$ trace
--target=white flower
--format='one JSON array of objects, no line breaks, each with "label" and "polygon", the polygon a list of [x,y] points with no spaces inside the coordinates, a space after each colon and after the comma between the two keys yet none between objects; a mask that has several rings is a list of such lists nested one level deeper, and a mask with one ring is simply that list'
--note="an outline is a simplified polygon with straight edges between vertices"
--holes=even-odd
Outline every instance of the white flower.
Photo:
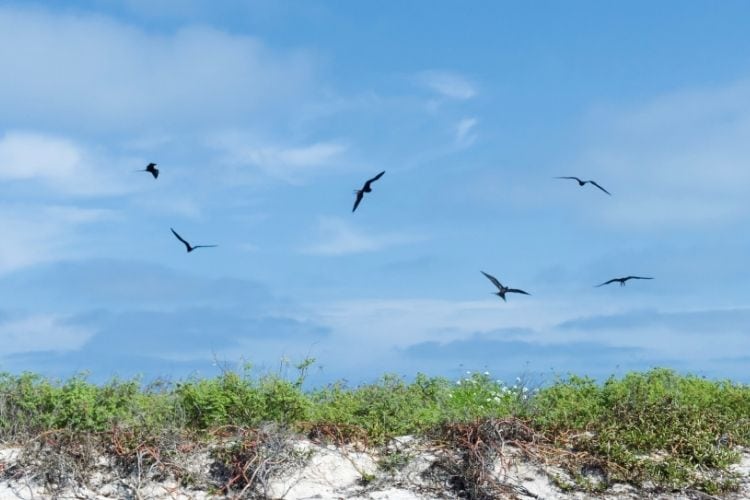
[{"label": "white flower", "polygon": [[461,380],[458,380],[456,383],[456,385],[461,385]]},{"label": "white flower", "polygon": [[489,376],[490,374],[490,372],[489,371],[485,371],[484,374],[485,375]]}]

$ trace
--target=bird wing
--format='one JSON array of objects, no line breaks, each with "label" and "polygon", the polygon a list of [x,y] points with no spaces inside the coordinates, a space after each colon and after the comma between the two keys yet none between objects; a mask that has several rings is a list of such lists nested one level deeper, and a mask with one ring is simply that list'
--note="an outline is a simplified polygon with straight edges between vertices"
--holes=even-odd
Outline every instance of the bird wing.
[{"label": "bird wing", "polygon": [[374,177],[368,180],[367,182],[370,183],[375,181],[381,178],[385,173],[385,171],[382,171]]},{"label": "bird wing", "polygon": [[352,211],[353,212],[355,211],[362,200],[364,195],[364,194],[363,190],[358,190],[354,205]]},{"label": "bird wing", "polygon": [[193,249],[202,248],[210,248],[219,246],[215,244],[213,245],[197,245],[193,247]]},{"label": "bird wing", "polygon": [[648,277],[632,276],[628,276],[628,277],[624,279],[653,279],[653,277]]},{"label": "bird wing", "polygon": [[185,245],[188,250],[191,248],[190,244],[184,239],[172,228],[170,228],[175,237]]},{"label": "bird wing", "polygon": [[152,162],[147,165],[146,169],[151,169],[155,167],[156,165],[156,164]]},{"label": "bird wing", "polygon": [[366,181],[366,182],[363,189],[367,190],[368,189],[370,188],[372,182],[373,182],[379,179],[384,175],[385,171],[382,171],[374,177]]},{"label": "bird wing", "polygon": [[560,176],[554,178],[561,179],[571,179],[576,180],[580,182],[581,180],[578,178],[574,176]]},{"label": "bird wing", "polygon": [[479,271],[483,274],[500,290],[504,289],[503,288],[502,284],[493,276],[483,271]]},{"label": "bird wing", "polygon": [[511,289],[507,289],[506,292],[518,293],[528,295],[532,295],[524,291],[523,290],[510,288]]},{"label": "bird wing", "polygon": [[596,285],[596,287],[600,287],[606,285],[620,280],[622,278],[615,278],[607,281],[598,285]]},{"label": "bird wing", "polygon": [[592,180],[589,181],[589,182],[607,194],[611,196],[611,193],[601,186],[596,182]]}]

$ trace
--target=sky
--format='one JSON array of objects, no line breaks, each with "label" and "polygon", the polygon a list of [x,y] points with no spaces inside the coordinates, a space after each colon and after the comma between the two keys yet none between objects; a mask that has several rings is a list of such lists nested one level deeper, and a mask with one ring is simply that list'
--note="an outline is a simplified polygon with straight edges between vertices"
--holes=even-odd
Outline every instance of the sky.
[{"label": "sky", "polygon": [[[749,381],[750,343],[750,37],[747,32],[750,4],[744,1],[572,2],[441,1],[379,2],[252,0],[0,1],[0,372],[32,371],[59,378],[86,371],[93,380],[138,376],[146,380],[209,376],[250,364],[257,373],[279,373],[309,356],[317,359],[309,383],[370,382],[385,373],[460,376],[467,371],[487,371],[505,381],[520,376],[544,382],[571,373],[599,378],[659,366],[709,377]],[[531,294],[500,300],[481,270]],[[353,214],[354,190],[382,170],[387,171]],[[611,195],[553,177],[573,175],[598,181]],[[631,274],[655,279],[596,287],[608,279]],[[170,227],[194,244],[219,244],[187,254]],[[159,179],[138,171],[157,162]]]}]

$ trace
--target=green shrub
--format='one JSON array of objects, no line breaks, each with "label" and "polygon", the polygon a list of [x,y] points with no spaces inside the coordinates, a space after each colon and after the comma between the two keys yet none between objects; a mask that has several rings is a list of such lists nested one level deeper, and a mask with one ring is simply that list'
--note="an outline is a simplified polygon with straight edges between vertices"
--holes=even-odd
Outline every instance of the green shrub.
[{"label": "green shrub", "polygon": [[34,374],[0,374],[0,439],[7,441],[21,440],[49,430],[84,433],[108,433],[116,429],[135,446],[153,436],[207,433],[224,426],[251,428],[270,421],[292,429],[344,429],[338,436],[363,438],[377,444],[404,434],[426,434],[447,424],[475,424],[491,418],[519,422],[562,449],[573,449],[593,462],[609,468],[610,478],[634,482],[647,480],[668,488],[696,487],[712,494],[732,488],[733,477],[727,473],[716,478],[698,474],[697,470],[725,470],[739,457],[730,444],[750,445],[750,387],[728,381],[713,381],[664,369],[629,374],[599,383],[592,379],[574,376],[558,379],[548,386],[532,391],[518,379],[513,386],[492,379],[489,373],[470,373],[456,381],[418,374],[412,382],[390,374],[373,383],[351,388],[339,383],[309,391],[303,390],[304,377],[313,360],[303,361],[292,378],[283,373],[253,376],[248,368],[242,373],[227,371],[215,378],[186,380],[175,384],[156,382],[144,387],[139,380],[115,380],[103,385],[91,384],[83,374],[64,381],[53,381]]}]

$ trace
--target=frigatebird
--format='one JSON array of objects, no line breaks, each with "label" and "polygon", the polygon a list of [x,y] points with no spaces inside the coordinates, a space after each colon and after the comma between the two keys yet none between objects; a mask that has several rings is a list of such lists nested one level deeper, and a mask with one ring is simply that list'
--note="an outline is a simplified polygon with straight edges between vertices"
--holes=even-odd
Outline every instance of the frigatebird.
[{"label": "frigatebird", "polygon": [[493,292],[505,301],[506,301],[505,294],[508,293],[518,293],[527,295],[531,295],[524,291],[519,289],[515,289],[507,287],[501,284],[498,279],[491,275],[483,271],[479,271],[483,274],[498,288],[498,292]]},{"label": "frigatebird", "polygon": [[147,172],[151,173],[155,180],[156,178],[157,180],[159,173],[159,169],[155,168],[157,164],[153,163],[149,163],[146,168],[141,170],[136,170],[139,172]]},{"label": "frigatebird", "polygon": [[593,180],[583,180],[577,177],[573,176],[565,176],[561,177],[554,177],[560,179],[569,179],[578,181],[579,186],[583,186],[588,183],[592,184],[605,193],[611,196],[611,193],[604,188]]},{"label": "frigatebird", "polygon": [[219,245],[197,245],[193,246],[184,239],[172,228],[170,228],[172,232],[177,239],[184,244],[188,253],[198,248],[205,248],[216,247]]},{"label": "frigatebird", "polygon": [[364,193],[368,193],[372,191],[371,184],[375,181],[379,179],[384,175],[385,171],[382,171],[374,177],[366,181],[362,188],[363,189],[355,190],[356,194],[356,199],[352,211],[353,212],[355,211],[362,200],[364,195]]},{"label": "frigatebird", "polygon": [[595,286],[599,287],[610,284],[615,282],[619,282],[621,286],[625,286],[626,281],[633,279],[650,280],[655,278],[651,277],[630,276],[626,276],[628,277],[614,278]]}]

